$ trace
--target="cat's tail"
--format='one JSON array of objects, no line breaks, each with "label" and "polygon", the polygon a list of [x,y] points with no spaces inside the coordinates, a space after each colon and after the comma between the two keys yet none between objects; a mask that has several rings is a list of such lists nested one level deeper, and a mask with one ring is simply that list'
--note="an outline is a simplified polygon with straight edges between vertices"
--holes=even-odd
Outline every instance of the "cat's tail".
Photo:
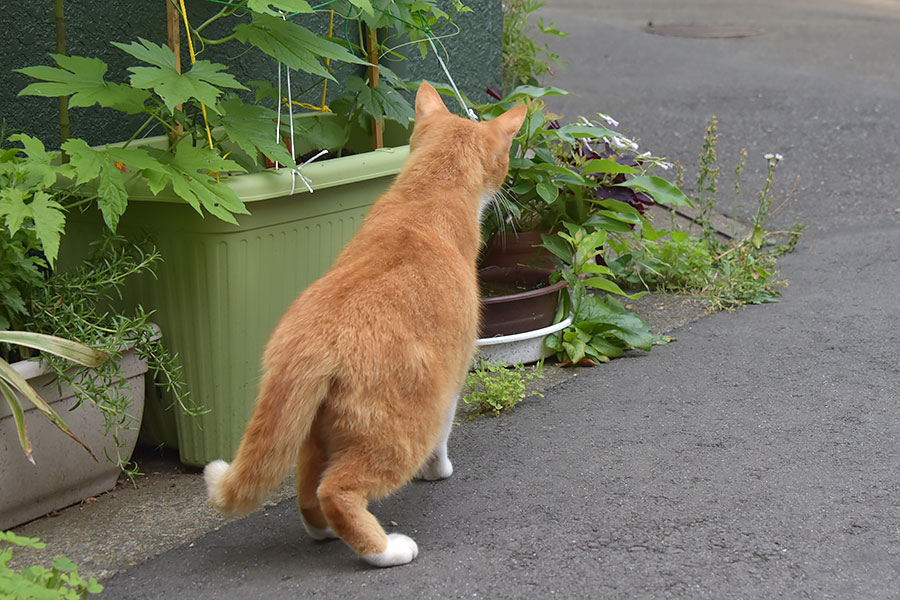
[{"label": "cat's tail", "polygon": [[331,380],[330,373],[315,374],[308,372],[298,380],[292,381],[280,375],[266,373],[263,378],[257,403],[233,461],[230,465],[221,459],[211,462],[203,469],[210,505],[225,515],[248,514],[258,507],[272,489],[281,484],[289,467],[296,463],[300,447],[308,436],[313,421],[326,396]]}]

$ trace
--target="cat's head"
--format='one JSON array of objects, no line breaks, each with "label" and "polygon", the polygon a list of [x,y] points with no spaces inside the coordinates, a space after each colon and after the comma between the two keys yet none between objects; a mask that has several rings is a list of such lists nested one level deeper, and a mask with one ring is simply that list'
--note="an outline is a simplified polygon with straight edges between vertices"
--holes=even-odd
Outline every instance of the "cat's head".
[{"label": "cat's head", "polygon": [[478,150],[478,160],[483,170],[484,194],[493,194],[501,187],[506,177],[509,163],[509,152],[512,141],[519,130],[526,116],[527,108],[523,105],[518,105],[492,120],[483,122],[474,122],[451,113],[446,107],[441,97],[434,87],[423,81],[418,90],[415,103],[416,115],[416,124],[410,142],[411,148],[415,149],[419,145],[430,141],[449,142],[457,135],[471,136]]}]

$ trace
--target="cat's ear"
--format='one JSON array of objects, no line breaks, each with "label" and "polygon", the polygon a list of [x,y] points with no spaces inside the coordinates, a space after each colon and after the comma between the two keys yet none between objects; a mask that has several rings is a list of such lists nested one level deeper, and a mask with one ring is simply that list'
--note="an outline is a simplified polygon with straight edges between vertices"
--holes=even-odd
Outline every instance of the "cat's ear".
[{"label": "cat's ear", "polygon": [[443,102],[438,92],[428,82],[424,81],[420,85],[416,96],[415,107],[417,120],[426,119],[437,114],[450,114]]},{"label": "cat's ear", "polygon": [[523,103],[516,106],[490,121],[492,127],[498,130],[501,135],[509,144],[521,128],[527,113],[527,108]]}]

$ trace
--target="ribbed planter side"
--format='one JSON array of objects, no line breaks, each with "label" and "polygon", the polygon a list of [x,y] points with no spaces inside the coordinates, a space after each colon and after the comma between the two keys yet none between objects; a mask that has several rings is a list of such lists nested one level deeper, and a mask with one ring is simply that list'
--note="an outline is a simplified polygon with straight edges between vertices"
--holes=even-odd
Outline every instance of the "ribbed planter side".
[{"label": "ribbed planter side", "polygon": [[[176,413],[177,441],[182,463],[199,466],[217,458],[232,458],[256,400],[263,346],[283,313],[302,290],[326,272],[341,249],[357,231],[374,200],[387,189],[408,155],[408,147],[399,147],[311,164],[304,168],[315,190],[311,195],[298,179],[293,195],[288,171],[239,176],[229,182],[244,200],[251,214],[238,217],[238,226],[199,215],[186,204],[132,195],[118,231],[135,239],[148,232],[164,258],[155,279],[146,277],[126,290],[126,302],[155,310],[154,321],[159,324],[168,347],[179,355],[190,394],[211,410],[200,418]],[[159,411],[170,402],[148,404],[147,419],[157,431],[145,433],[141,440],[158,444],[175,437],[165,429],[166,416]]]},{"label": "ribbed planter side", "polygon": [[[100,462],[95,462],[78,444],[50,424],[27,400],[21,399],[24,406],[31,406],[24,414],[29,437],[32,443],[35,465],[28,462],[20,446],[14,420],[7,404],[0,401],[0,530],[7,529],[114,488],[121,470],[106,459],[106,454],[116,456],[115,444],[111,436],[106,436],[104,416],[99,409],[88,402],[70,411],[75,403],[73,392],[64,386],[61,393],[37,361],[23,361],[12,365],[61,416],[73,432],[91,448]],[[136,418],[132,431],[120,430],[119,439],[126,444],[123,453],[130,455],[136,444],[144,400],[146,363],[130,350],[120,358],[120,366],[129,383],[127,393],[131,403],[129,413]]]}]

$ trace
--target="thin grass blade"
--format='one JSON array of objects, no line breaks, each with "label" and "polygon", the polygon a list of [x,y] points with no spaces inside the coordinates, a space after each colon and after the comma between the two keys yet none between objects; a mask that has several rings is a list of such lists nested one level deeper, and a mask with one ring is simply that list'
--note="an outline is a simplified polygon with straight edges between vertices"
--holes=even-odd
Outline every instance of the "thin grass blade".
[{"label": "thin grass blade", "polygon": [[94,460],[95,462],[99,462],[96,457],[87,445],[79,438],[75,435],[64,421],[37,393],[27,381],[23,378],[5,361],[0,361],[0,379],[23,395],[27,399],[56,427],[83,447]]},{"label": "thin grass blade", "polygon": [[35,464],[32,454],[32,446],[28,438],[26,425],[24,416],[24,412],[18,398],[14,392],[5,381],[0,380],[0,392],[5,398],[10,407],[15,422],[18,435],[23,451],[27,459],[33,464]]}]

